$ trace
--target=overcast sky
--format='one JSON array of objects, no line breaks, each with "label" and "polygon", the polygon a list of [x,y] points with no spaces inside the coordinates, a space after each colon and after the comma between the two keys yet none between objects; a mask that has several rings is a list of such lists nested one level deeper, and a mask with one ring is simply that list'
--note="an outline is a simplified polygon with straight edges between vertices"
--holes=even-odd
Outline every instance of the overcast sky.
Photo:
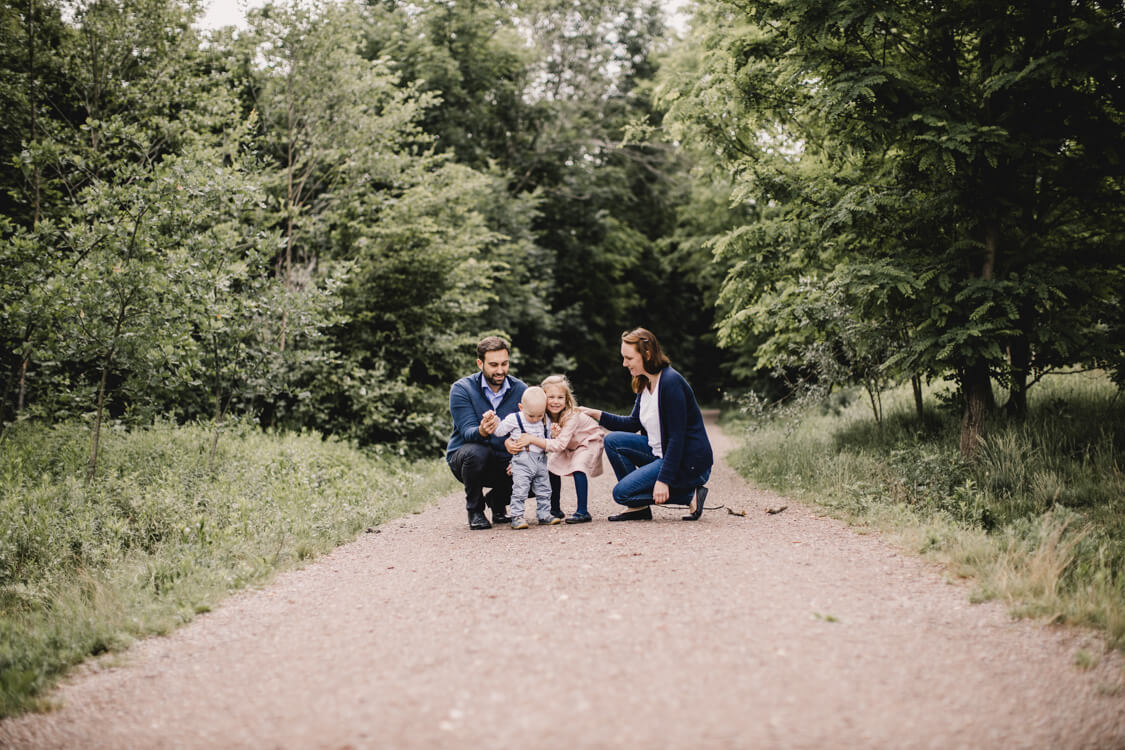
[{"label": "overcast sky", "polygon": [[[201,25],[205,28],[218,28],[229,25],[244,27],[246,7],[256,7],[262,5],[265,0],[210,0],[206,5],[207,9],[201,21]],[[677,23],[677,19],[673,17],[676,9],[686,4],[688,0],[663,0],[665,7],[668,11],[673,27],[682,30],[682,23]]]},{"label": "overcast sky", "polygon": [[263,4],[265,0],[209,0],[205,4],[206,10],[200,24],[205,28],[218,28],[229,25],[245,27],[245,12],[248,7],[257,7]]}]

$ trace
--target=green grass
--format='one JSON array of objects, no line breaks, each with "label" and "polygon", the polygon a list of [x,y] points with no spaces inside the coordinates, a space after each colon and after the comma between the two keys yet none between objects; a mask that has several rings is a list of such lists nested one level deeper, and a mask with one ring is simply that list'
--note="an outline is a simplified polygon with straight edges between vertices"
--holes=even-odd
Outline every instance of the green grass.
[{"label": "green grass", "polygon": [[207,467],[211,433],[202,427],[159,425],[147,430],[105,432],[98,479],[87,485],[83,480],[90,433],[79,426],[40,427],[15,425],[0,436],[0,717],[46,706],[41,696],[68,668],[93,655],[122,648],[138,637],[167,632],[213,606],[230,591],[268,581],[273,575],[355,538],[363,529],[416,510],[453,488],[454,480],[441,460],[411,464],[396,458],[371,457],[345,444],[310,434],[265,434],[250,425],[234,426],[221,437],[213,471]]},{"label": "green grass", "polygon": [[1029,416],[1023,421],[995,418],[976,459],[968,463],[959,456],[959,419],[928,399],[926,421],[916,419],[908,386],[883,395],[887,418],[878,426],[860,393],[835,394],[831,402],[813,408],[732,419],[731,431],[743,430],[744,440],[730,460],[743,474],[763,486],[822,506],[852,523],[882,530],[903,546],[946,563],[954,574],[974,580],[973,600],[1003,599],[1016,614],[1100,628],[1112,646],[1125,650],[1125,412],[1125,399],[1101,373],[1051,375],[1030,391]]}]

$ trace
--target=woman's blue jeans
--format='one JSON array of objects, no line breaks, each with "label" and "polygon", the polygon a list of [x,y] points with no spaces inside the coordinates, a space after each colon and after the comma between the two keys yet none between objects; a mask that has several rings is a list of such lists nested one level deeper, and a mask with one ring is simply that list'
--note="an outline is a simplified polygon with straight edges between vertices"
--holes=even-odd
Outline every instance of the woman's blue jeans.
[{"label": "woman's blue jeans", "polygon": [[[638,508],[653,504],[653,490],[664,460],[653,455],[647,436],[635,433],[611,432],[604,437],[604,450],[618,480],[612,494],[615,502],[628,507]],[[705,484],[710,474],[709,470],[686,487],[670,487],[668,503],[690,505],[696,487]]]}]

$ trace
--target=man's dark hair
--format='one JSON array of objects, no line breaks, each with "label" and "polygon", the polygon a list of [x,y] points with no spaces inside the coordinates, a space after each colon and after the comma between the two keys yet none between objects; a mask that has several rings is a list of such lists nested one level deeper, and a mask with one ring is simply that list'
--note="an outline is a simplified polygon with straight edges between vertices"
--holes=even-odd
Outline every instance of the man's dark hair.
[{"label": "man's dark hair", "polygon": [[510,348],[507,342],[503,338],[496,336],[490,336],[483,339],[478,343],[477,350],[477,359],[483,360],[486,353],[494,351],[504,350],[510,353]]}]

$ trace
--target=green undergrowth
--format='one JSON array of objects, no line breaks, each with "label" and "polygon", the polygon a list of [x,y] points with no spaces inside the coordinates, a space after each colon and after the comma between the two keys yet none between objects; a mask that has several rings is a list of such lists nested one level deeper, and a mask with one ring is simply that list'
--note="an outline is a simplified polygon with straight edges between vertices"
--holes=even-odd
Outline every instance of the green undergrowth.
[{"label": "green undergrowth", "polygon": [[1051,375],[1030,391],[1028,416],[1022,420],[995,418],[975,459],[966,462],[958,455],[960,419],[927,398],[925,420],[917,419],[909,386],[884,394],[884,424],[876,424],[863,392],[834,394],[830,401],[796,412],[784,410],[733,418],[728,429],[744,438],[730,459],[740,472],[760,485],[821,506],[853,524],[883,531],[899,544],[947,564],[954,574],[973,580],[973,600],[1002,599],[1016,614],[1099,628],[1113,647],[1125,649],[1125,410],[1125,399],[1101,373]]},{"label": "green undergrowth", "polygon": [[122,648],[138,637],[166,632],[208,610],[232,590],[267,582],[273,575],[349,541],[366,528],[416,510],[453,487],[453,479],[442,461],[410,463],[398,458],[370,456],[344,443],[309,434],[268,434],[248,425],[237,425],[223,433],[213,462],[209,460],[211,434],[205,427],[161,425],[142,430],[105,432],[97,480],[83,482],[90,432],[80,426],[41,427],[16,424],[0,436],[0,717],[46,706],[42,695],[66,669],[93,655]]}]

